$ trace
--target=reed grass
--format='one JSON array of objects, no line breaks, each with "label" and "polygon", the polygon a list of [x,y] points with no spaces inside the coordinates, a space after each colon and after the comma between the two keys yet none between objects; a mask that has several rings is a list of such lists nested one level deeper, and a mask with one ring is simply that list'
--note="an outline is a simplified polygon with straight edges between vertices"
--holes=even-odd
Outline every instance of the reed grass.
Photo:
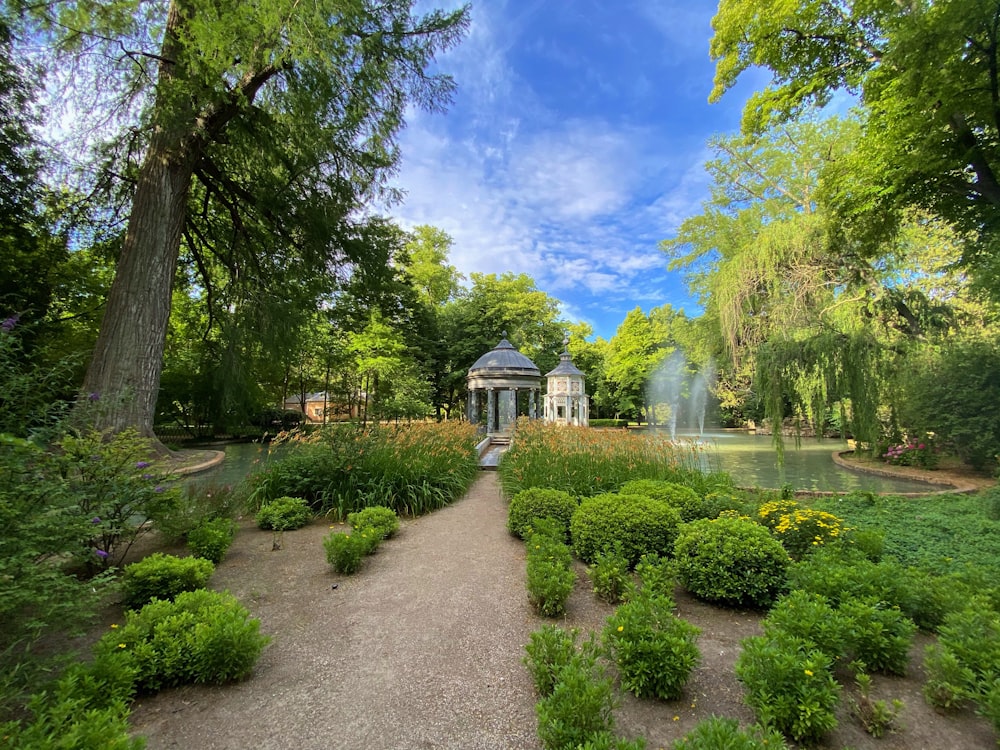
[{"label": "reed grass", "polygon": [[573,495],[582,497],[615,491],[628,481],[635,479],[654,479],[701,485],[705,480],[700,467],[706,465],[705,447],[699,444],[673,442],[660,433],[634,432],[623,430],[603,430],[547,424],[540,421],[519,420],[514,440],[500,462],[498,473],[504,493],[508,498],[523,490],[537,487],[563,490]]},{"label": "reed grass", "polygon": [[462,496],[474,480],[478,468],[475,427],[466,423],[450,421],[361,427],[354,425],[332,425],[310,433],[291,433],[281,438],[287,446],[280,458],[251,480],[251,502],[263,502],[276,496],[288,495],[305,498],[316,511],[342,521],[350,513],[372,506],[387,506],[401,515],[421,515],[449,504]]}]

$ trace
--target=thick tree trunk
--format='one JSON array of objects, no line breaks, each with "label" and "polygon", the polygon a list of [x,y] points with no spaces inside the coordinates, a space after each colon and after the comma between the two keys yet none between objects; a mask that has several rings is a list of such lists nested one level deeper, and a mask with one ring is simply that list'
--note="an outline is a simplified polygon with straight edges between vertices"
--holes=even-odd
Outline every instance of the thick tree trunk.
[{"label": "thick tree trunk", "polygon": [[[177,118],[177,112],[158,118],[138,176],[131,213],[92,359],[83,383],[85,417],[97,428],[116,432],[132,427],[145,437],[154,438],[153,427],[174,278],[194,165],[198,158],[198,149],[191,135],[196,112]],[[170,4],[163,40],[158,87],[164,87],[183,72],[176,69],[179,33],[184,20],[176,0]],[[168,109],[158,99],[163,90],[158,90],[154,111]],[[90,414],[91,404],[97,404],[96,414]]]},{"label": "thick tree trunk", "polygon": [[92,359],[84,381],[83,392],[98,404],[94,425],[98,428],[119,431],[131,426],[147,437],[153,437],[153,421],[159,386],[163,354],[171,305],[171,295],[193,166],[192,156],[166,143],[166,137],[154,137],[140,171],[128,227]]}]

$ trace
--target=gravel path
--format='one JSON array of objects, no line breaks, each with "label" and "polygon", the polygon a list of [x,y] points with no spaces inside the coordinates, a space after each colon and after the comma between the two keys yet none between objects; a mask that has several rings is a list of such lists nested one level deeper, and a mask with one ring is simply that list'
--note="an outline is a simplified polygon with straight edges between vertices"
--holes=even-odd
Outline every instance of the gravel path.
[{"label": "gravel path", "polygon": [[147,737],[150,750],[161,748],[442,748],[537,748],[533,687],[521,660],[530,631],[537,626],[524,595],[524,545],[505,531],[506,509],[494,472],[482,472],[466,496],[454,505],[421,518],[405,521],[397,536],[385,542],[354,577],[336,576],[325,562],[321,538],[330,532],[328,522],[284,534],[281,550],[271,552],[272,536],[246,525],[212,580],[213,588],[229,588],[262,622],[262,631],[275,635],[248,681],[220,688],[185,687],[138,701],[132,715],[134,729]]}]

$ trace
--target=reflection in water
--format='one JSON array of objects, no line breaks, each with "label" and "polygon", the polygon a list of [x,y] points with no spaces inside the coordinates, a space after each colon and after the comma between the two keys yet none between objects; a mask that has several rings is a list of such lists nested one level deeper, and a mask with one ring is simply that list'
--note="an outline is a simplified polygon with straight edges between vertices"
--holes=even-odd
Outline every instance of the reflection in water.
[{"label": "reflection in water", "polygon": [[779,488],[789,483],[795,490],[836,491],[866,490],[881,493],[906,492],[926,492],[942,488],[919,481],[884,477],[843,468],[834,463],[832,456],[834,451],[849,449],[845,442],[834,439],[803,438],[797,448],[793,438],[786,438],[783,465],[779,465],[771,436],[754,435],[739,431],[713,431],[704,433],[700,438],[694,432],[685,434],[679,430],[677,438],[681,443],[692,446],[692,454],[697,456],[704,469],[728,472],[741,487]]},{"label": "reflection in water", "polygon": [[[778,489],[789,483],[795,490],[834,491],[866,490],[881,493],[908,492],[923,492],[942,489],[919,481],[889,478],[845,469],[834,463],[831,456],[835,450],[848,450],[847,444],[839,440],[804,438],[797,449],[793,438],[786,439],[784,465],[779,467],[771,436],[753,435],[740,431],[709,431],[699,438],[696,431],[678,431],[677,438],[680,443],[690,447],[691,453],[706,471],[728,471],[740,486]],[[191,485],[214,486],[239,483],[250,472],[266,464],[271,456],[270,445],[258,443],[241,443],[220,446],[226,453],[223,463],[212,469],[189,477],[186,483]]]}]

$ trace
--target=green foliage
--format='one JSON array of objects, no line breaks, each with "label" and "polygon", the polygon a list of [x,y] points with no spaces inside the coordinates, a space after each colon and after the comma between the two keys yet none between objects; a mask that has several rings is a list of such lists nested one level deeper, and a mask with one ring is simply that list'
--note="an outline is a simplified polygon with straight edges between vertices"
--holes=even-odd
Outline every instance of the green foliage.
[{"label": "green foliage", "polygon": [[1000,571],[1000,520],[990,519],[982,495],[949,494],[920,497],[877,496],[864,493],[852,493],[839,498],[815,498],[809,501],[812,507],[834,513],[850,526],[884,534],[884,555],[895,558],[904,565],[924,568],[940,573],[963,573],[972,565],[987,570]]},{"label": "green foliage", "polygon": [[654,697],[670,701],[680,697],[684,686],[701,657],[695,641],[701,629],[673,615],[673,600],[651,594],[641,594],[617,608],[616,612],[609,618],[603,632],[603,638],[618,667],[623,688],[640,697]]},{"label": "green foliage", "polygon": [[670,560],[655,554],[646,554],[641,557],[635,569],[640,585],[640,592],[644,595],[653,595],[673,599],[676,577],[675,567]]},{"label": "green foliage", "polygon": [[588,419],[588,425],[592,428],[618,428],[623,429],[628,427],[628,420],[624,419],[599,419]]},{"label": "green foliage", "polygon": [[791,565],[788,577],[790,587],[822,595],[836,608],[853,601],[882,603],[890,608],[897,607],[920,627],[935,631],[949,611],[962,607],[966,597],[976,589],[983,590],[980,586],[966,584],[957,576],[937,576],[912,568],[907,568],[892,560],[873,563],[856,549],[831,547],[819,550],[802,561]]},{"label": "green foliage", "polygon": [[793,636],[809,643],[834,659],[842,657],[847,652],[848,624],[845,617],[837,610],[832,607],[826,599],[818,594],[795,590],[779,599],[769,612],[763,623],[765,635],[776,638],[782,634]]},{"label": "green foliage", "polygon": [[918,433],[933,432],[937,441],[952,447],[962,459],[978,469],[994,465],[1000,452],[1000,418],[994,405],[1000,401],[1000,383],[994,375],[1000,370],[1000,346],[996,340],[986,337],[955,337],[936,348],[923,350],[920,356],[912,358],[911,368],[906,374],[903,404],[900,408],[900,420]]},{"label": "green foliage", "polygon": [[346,519],[348,514],[368,506],[386,506],[400,515],[419,515],[445,506],[461,497],[475,479],[478,469],[475,426],[451,419],[445,422],[386,426],[326,425],[323,429],[307,434],[296,434],[287,444],[282,456],[267,467],[252,482],[251,499],[260,502],[283,495],[303,496],[314,509],[339,520]]},{"label": "green foliage", "polygon": [[505,496],[511,497],[522,490],[533,488],[559,489],[579,498],[613,491],[631,479],[646,478],[679,481],[681,477],[700,475],[697,463],[663,435],[620,430],[609,431],[549,424],[539,420],[522,420],[517,427],[517,439],[505,454],[498,468],[498,473]]},{"label": "green foliage", "polygon": [[188,547],[193,555],[207,560],[215,564],[220,563],[234,540],[236,531],[236,526],[233,520],[228,518],[217,518],[209,520],[204,520],[187,533],[187,541]]},{"label": "green foliage", "polygon": [[46,689],[33,695],[27,705],[30,718],[0,725],[0,731],[5,747],[30,749],[39,748],[53,748],[59,750],[78,750],[82,748],[109,748],[113,750],[139,750],[146,745],[143,738],[129,738],[129,707],[134,693],[135,671],[128,656],[123,653],[99,654],[91,663],[77,663],[68,668],[58,680]]},{"label": "green foliage", "polygon": [[694,595],[705,600],[732,606],[768,607],[786,587],[786,577],[789,561],[786,551],[766,528],[748,519],[723,516],[713,520],[705,519],[682,525],[675,547],[675,558],[679,581]]},{"label": "green foliage", "polygon": [[620,546],[598,554],[593,564],[587,568],[587,573],[593,586],[594,593],[601,599],[609,603],[616,604],[620,602],[629,595],[634,588],[629,572],[629,566],[628,561],[620,551]]},{"label": "green foliage", "polygon": [[248,612],[232,595],[202,589],[179,593],[173,601],[154,600],[139,610],[127,610],[124,625],[105,634],[97,644],[96,652],[99,656],[119,652],[127,654],[136,673],[136,688],[141,691],[154,692],[166,687],[191,683],[220,684],[244,678],[249,674],[269,639],[259,633],[259,621],[250,617]]},{"label": "green foliage", "polygon": [[839,699],[839,687],[830,672],[832,659],[807,641],[788,635],[768,636],[749,637],[742,642],[742,651],[736,663],[736,673],[746,690],[746,699],[762,725],[773,727],[800,742],[814,743],[837,725],[835,709]]},{"label": "green foliage", "polygon": [[676,538],[680,516],[677,510],[664,502],[638,495],[605,494],[584,499],[572,517],[570,526],[574,552],[586,562],[594,562],[598,554],[619,546],[630,567],[634,566],[643,554],[652,553],[668,555]]},{"label": "green foliage", "polygon": [[548,527],[543,523],[542,528],[531,533],[526,543],[527,549],[527,587],[529,601],[539,614],[550,617],[557,617],[564,614],[566,603],[574,587],[576,579],[570,549],[554,532],[553,524]]},{"label": "green foliage", "polygon": [[928,701],[937,707],[952,708],[968,701],[974,702],[978,708],[994,725],[998,727],[998,686],[1000,682],[1000,615],[983,600],[973,598],[965,610],[950,613],[940,628],[938,643],[927,647],[924,665],[927,675],[924,693]]},{"label": "green foliage", "polygon": [[645,739],[641,738],[634,740],[628,740],[617,737],[610,731],[605,731],[594,734],[585,742],[579,745],[577,750],[645,750],[647,746]]},{"label": "green foliage", "polygon": [[611,678],[605,675],[588,654],[577,654],[559,671],[557,681],[551,693],[540,700],[535,706],[538,719],[538,734],[545,750],[574,750],[581,745],[611,731],[613,727],[614,690]]},{"label": "green foliage", "polygon": [[347,520],[356,533],[365,532],[380,540],[391,538],[399,529],[399,519],[396,513],[390,508],[382,506],[369,506],[359,511],[348,514]]},{"label": "green foliage", "polygon": [[896,721],[899,713],[903,707],[902,701],[895,699],[888,703],[884,700],[875,700],[870,697],[871,681],[870,675],[860,673],[856,675],[857,696],[851,698],[852,714],[859,719],[866,732],[876,738],[881,738],[888,732],[893,732],[897,727]]},{"label": "green foliage", "polygon": [[364,537],[360,534],[349,534],[341,532],[332,532],[323,539],[327,561],[337,573],[348,575],[357,572],[365,555],[369,554],[372,549],[371,539]]},{"label": "green foliage", "polygon": [[524,539],[528,534],[534,520],[540,518],[551,518],[557,520],[563,528],[564,537],[568,537],[570,521],[578,506],[578,501],[568,493],[563,491],[536,487],[520,491],[511,498],[508,510],[507,528],[509,532]]},{"label": "green foliage", "polygon": [[179,490],[165,484],[168,477],[154,466],[150,440],[140,438],[135,430],[125,430],[109,436],[96,431],[65,435],[58,442],[60,470],[75,501],[77,514],[92,521],[91,533],[81,542],[85,545],[84,560],[92,567],[117,566],[138,537],[151,529],[145,522],[172,512],[179,502]]},{"label": "green foliage", "polygon": [[182,592],[203,589],[214,571],[214,565],[210,560],[199,557],[182,558],[162,553],[154,553],[139,561],[126,566],[122,578],[122,588],[125,606],[130,609],[138,609],[153,599],[172,600]]},{"label": "green foliage", "polygon": [[0,434],[0,622],[0,716],[19,701],[23,690],[31,689],[43,679],[43,673],[53,668],[54,655],[34,648],[43,635],[54,637],[80,634],[86,624],[92,620],[101,596],[107,592],[111,579],[110,574],[103,574],[88,581],[73,574],[62,563],[79,555],[81,543],[91,533],[92,523],[77,512],[75,499],[61,478],[53,456],[27,440]]},{"label": "green foliage", "polygon": [[628,495],[632,494],[641,495],[665,502],[678,510],[681,516],[681,520],[685,522],[702,518],[702,499],[692,488],[674,482],[662,481],[644,479],[628,481],[618,490],[619,494]]},{"label": "green foliage", "polygon": [[683,738],[673,743],[672,750],[754,750],[786,750],[787,747],[781,734],[775,731],[755,726],[742,731],[735,719],[714,716],[702,721]]},{"label": "green foliage", "polygon": [[267,502],[261,506],[256,515],[256,521],[259,528],[266,530],[282,531],[302,528],[312,520],[314,514],[304,498],[285,496]]},{"label": "green foliage", "polygon": [[158,515],[156,519],[156,530],[163,539],[174,542],[186,540],[189,533],[201,524],[220,518],[230,519],[242,514],[243,495],[231,485],[206,485],[195,483],[185,487],[177,505]]},{"label": "green foliage", "polygon": [[899,609],[878,603],[853,600],[841,603],[839,610],[846,623],[848,654],[855,660],[862,662],[869,669],[886,674],[905,675],[909,657],[909,653],[916,627]]},{"label": "green foliage", "polygon": [[532,676],[537,693],[541,697],[550,696],[558,683],[561,670],[573,660],[578,659],[589,666],[594,667],[600,652],[598,643],[592,638],[577,647],[579,631],[575,629],[567,631],[555,625],[545,625],[529,635],[529,642],[525,647],[527,653],[523,660]]},{"label": "green foliage", "polygon": [[832,514],[822,511],[798,508],[798,503],[792,500],[765,502],[759,509],[758,514],[762,523],[770,528],[793,559],[799,559],[819,546],[838,540],[845,531],[842,521]]}]

